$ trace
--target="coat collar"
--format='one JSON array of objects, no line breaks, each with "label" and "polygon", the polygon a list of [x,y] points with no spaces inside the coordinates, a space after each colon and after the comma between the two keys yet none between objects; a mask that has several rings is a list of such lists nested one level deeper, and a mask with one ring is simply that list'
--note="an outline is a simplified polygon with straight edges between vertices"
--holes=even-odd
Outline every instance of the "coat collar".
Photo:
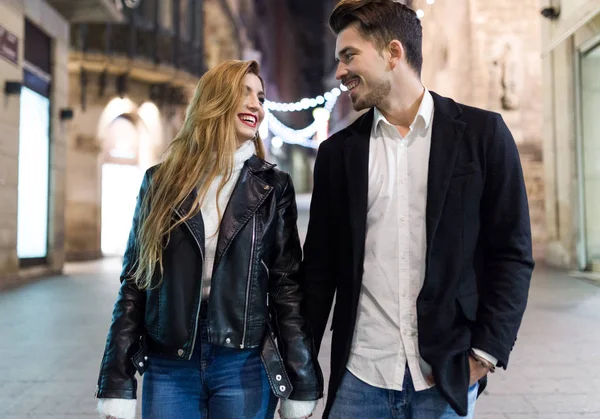
[{"label": "coat collar", "polygon": [[[266,198],[274,190],[275,185],[270,182],[266,174],[277,166],[267,162],[254,155],[247,160],[242,168],[228,204],[223,214],[215,259],[215,264],[229,244]],[[200,247],[202,254],[204,254],[204,224],[201,211],[185,222]],[[175,210],[176,215],[180,218],[189,213],[197,196],[197,191],[195,188]]]}]

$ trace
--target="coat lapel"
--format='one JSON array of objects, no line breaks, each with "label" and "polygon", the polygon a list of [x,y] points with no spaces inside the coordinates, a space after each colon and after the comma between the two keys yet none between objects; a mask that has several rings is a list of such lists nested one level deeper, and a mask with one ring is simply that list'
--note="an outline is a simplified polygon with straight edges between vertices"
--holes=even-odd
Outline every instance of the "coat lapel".
[{"label": "coat lapel", "polygon": [[434,100],[434,115],[428,173],[428,181],[426,215],[426,225],[427,249],[430,249],[441,215],[455,164],[460,144],[467,124],[456,119],[461,113],[460,109],[455,102],[431,92]]},{"label": "coat lapel", "polygon": [[345,169],[346,175],[352,242],[354,261],[360,264],[364,258],[368,195],[368,176],[369,148],[371,128],[373,122],[374,110],[372,109],[349,127],[349,136],[345,139],[344,150]]},{"label": "coat lapel", "polygon": [[216,266],[222,256],[229,246],[232,241],[242,228],[251,218],[265,200],[274,191],[274,185],[267,183],[261,175],[262,172],[272,169],[275,166],[260,160],[258,157],[254,156],[248,160],[242,169],[227,206],[224,212],[220,227],[214,265]]}]

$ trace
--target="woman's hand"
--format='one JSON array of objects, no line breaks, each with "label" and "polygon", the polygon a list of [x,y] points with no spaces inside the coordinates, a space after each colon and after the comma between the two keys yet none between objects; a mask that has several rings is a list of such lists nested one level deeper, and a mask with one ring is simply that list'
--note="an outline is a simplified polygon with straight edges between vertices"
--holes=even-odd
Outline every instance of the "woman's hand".
[{"label": "woman's hand", "polygon": [[294,417],[287,417],[282,414],[282,410],[280,409],[279,408],[278,412],[281,419],[307,419],[313,416],[313,414],[312,413],[306,416]]}]

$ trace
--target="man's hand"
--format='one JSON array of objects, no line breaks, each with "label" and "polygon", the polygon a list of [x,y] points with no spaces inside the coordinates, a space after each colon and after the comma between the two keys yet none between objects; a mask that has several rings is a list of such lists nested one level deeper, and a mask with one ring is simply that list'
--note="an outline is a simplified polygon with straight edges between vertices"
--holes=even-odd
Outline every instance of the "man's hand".
[{"label": "man's hand", "polygon": [[491,368],[487,367],[483,363],[476,359],[471,355],[469,355],[470,379],[469,386],[472,386],[482,378],[489,373]]},{"label": "man's hand", "polygon": [[310,415],[306,416],[304,416],[296,418],[287,418],[282,415],[281,408],[278,412],[280,416],[281,419],[307,419],[313,416],[312,413]]}]

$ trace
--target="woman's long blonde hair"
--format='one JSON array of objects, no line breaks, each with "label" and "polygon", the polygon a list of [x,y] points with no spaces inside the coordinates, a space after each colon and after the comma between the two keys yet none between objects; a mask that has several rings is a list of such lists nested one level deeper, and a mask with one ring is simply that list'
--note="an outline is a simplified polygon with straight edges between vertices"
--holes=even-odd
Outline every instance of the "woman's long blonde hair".
[{"label": "woman's long blonde hair", "polygon": [[[148,192],[143,201],[137,240],[138,258],[132,276],[139,289],[147,289],[154,285],[153,280],[158,267],[162,281],[163,263],[162,249],[168,242],[171,231],[185,221],[199,212],[210,185],[218,176],[222,176],[217,193],[217,197],[231,176],[235,152],[239,144],[234,123],[237,112],[246,95],[245,76],[249,73],[259,76],[259,64],[255,61],[228,60],[222,63],[204,74],[197,84],[194,95],[187,109],[184,124],[163,155],[163,160],[153,175]],[[189,212],[175,222],[173,220],[173,212],[197,186],[198,192]],[[264,159],[264,149],[258,135],[254,140],[258,156]]]}]

